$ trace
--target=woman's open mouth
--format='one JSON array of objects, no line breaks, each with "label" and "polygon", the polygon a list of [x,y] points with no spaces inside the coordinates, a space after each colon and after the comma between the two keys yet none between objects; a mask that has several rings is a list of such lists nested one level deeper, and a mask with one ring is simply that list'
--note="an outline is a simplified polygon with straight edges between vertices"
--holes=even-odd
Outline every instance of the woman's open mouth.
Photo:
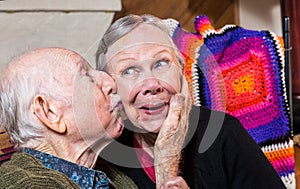
[{"label": "woman's open mouth", "polygon": [[144,105],[141,107],[140,108],[145,114],[152,115],[159,114],[165,111],[165,109],[168,104],[164,103],[161,103],[157,104],[148,104]]}]

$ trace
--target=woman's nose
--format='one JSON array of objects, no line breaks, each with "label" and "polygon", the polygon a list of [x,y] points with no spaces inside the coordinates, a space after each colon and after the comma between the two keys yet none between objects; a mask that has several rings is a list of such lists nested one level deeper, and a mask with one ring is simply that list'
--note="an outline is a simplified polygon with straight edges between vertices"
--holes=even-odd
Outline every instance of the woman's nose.
[{"label": "woman's nose", "polygon": [[163,90],[163,89],[158,79],[156,78],[148,78],[143,81],[142,87],[142,91],[141,91],[143,95],[154,95],[162,92]]},{"label": "woman's nose", "polygon": [[116,84],[112,77],[110,76],[106,73],[102,71],[100,71],[99,77],[101,88],[104,94],[106,95],[110,95],[112,92],[113,94],[117,92],[117,89]]}]

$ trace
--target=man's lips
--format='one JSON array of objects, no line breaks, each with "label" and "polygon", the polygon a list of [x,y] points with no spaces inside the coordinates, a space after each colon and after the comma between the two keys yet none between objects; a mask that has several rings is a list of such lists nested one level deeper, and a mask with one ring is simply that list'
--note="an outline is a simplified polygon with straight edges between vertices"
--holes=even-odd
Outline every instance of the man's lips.
[{"label": "man's lips", "polygon": [[120,111],[123,107],[123,106],[121,102],[121,97],[119,95],[115,94],[110,97],[112,97],[111,100],[111,104],[110,111],[113,111],[115,109],[119,109]]}]

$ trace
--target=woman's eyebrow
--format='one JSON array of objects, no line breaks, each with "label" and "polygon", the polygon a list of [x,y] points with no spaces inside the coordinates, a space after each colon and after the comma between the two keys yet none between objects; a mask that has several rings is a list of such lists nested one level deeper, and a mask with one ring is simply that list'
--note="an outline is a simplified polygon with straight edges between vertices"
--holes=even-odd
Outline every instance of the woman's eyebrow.
[{"label": "woman's eyebrow", "polygon": [[132,56],[127,56],[123,57],[125,56],[119,56],[117,55],[110,59],[107,64],[110,64],[114,62],[114,64],[115,62],[117,66],[120,62],[132,61],[137,59],[136,58]]},{"label": "woman's eyebrow", "polygon": [[122,58],[117,60],[118,63],[116,64],[117,68],[119,66],[121,66],[127,63],[132,63],[137,59],[130,57],[131,58],[126,57],[128,58]]},{"label": "woman's eyebrow", "polygon": [[134,59],[138,59],[137,58],[139,54],[140,53],[132,52],[128,52],[124,51],[126,52],[120,52],[115,55],[115,56],[117,60],[117,61],[121,61],[129,59],[128,60]]},{"label": "woman's eyebrow", "polygon": [[124,69],[129,66],[133,66],[132,65],[135,61],[137,59],[130,57],[125,57],[127,58],[122,58],[114,60],[118,63],[115,64],[115,68],[113,69],[117,70],[121,70]]},{"label": "woman's eyebrow", "polygon": [[169,49],[163,49],[153,54],[154,57],[163,53],[166,53],[171,55],[172,54]]}]

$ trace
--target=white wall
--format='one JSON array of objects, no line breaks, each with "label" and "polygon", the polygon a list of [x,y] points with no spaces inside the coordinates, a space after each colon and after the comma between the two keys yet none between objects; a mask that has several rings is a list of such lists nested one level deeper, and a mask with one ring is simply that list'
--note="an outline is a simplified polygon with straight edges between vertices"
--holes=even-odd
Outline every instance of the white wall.
[{"label": "white wall", "polygon": [[121,0],[32,0],[8,0],[4,1],[0,1],[0,27],[1,31],[0,40],[0,72],[12,58],[32,49],[42,47],[62,47],[74,50],[83,56],[93,66],[95,66],[94,56],[99,40],[112,21],[115,12],[121,10]]},{"label": "white wall", "polygon": [[274,32],[279,35],[282,35],[281,15],[280,4],[280,0],[239,0],[239,5],[240,23],[239,25],[247,29],[264,30],[269,30]]}]

